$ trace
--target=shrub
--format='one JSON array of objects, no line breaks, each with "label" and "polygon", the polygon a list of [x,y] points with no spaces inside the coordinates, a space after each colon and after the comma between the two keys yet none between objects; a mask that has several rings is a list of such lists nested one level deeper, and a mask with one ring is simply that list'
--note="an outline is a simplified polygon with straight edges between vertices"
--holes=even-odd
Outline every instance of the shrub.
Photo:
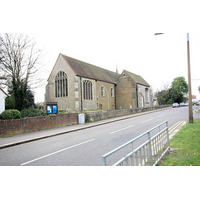
[{"label": "shrub", "polygon": [[21,118],[21,114],[18,110],[14,110],[10,109],[11,110],[6,110],[3,112],[2,113],[0,116],[0,119],[4,120],[9,119],[20,119]]},{"label": "shrub", "polygon": [[66,113],[66,110],[59,110],[59,113]]},{"label": "shrub", "polygon": [[175,102],[171,99],[166,103],[169,104],[173,104]]},{"label": "shrub", "polygon": [[7,110],[11,109],[15,109],[15,104],[13,96],[10,96],[6,98],[5,101],[5,109]]},{"label": "shrub", "polygon": [[28,108],[30,109],[25,109],[21,111],[21,117],[24,118],[29,117],[42,116],[46,116],[46,112],[44,110],[40,110],[33,108]]}]

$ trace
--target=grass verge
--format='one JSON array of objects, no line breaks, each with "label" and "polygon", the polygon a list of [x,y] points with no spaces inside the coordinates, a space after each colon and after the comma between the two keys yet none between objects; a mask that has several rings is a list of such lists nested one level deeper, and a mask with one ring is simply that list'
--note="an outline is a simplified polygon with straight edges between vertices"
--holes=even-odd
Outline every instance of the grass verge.
[{"label": "grass verge", "polygon": [[195,119],[193,124],[188,123],[182,127],[178,133],[176,133],[170,141],[170,149],[171,149],[168,153],[157,165],[160,166],[191,166],[189,165],[196,166],[200,166],[200,119]]}]

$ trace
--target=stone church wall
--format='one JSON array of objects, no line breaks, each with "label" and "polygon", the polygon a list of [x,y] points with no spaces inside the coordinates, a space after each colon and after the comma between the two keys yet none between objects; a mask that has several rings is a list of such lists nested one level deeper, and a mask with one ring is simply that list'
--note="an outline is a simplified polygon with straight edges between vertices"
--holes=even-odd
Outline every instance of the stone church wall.
[{"label": "stone church wall", "polygon": [[[152,104],[150,96],[150,88],[146,86],[140,85],[138,83],[138,106],[139,108],[146,107],[150,107]],[[145,91],[146,88],[148,88],[148,100],[146,100]]]},{"label": "stone church wall", "polygon": [[[76,109],[75,104],[76,100],[75,99],[75,83],[77,79],[78,85],[79,85],[80,81],[79,83],[78,77],[76,78],[75,74],[62,57],[63,56],[59,56],[57,61],[54,67],[48,80],[48,83],[46,87],[45,102],[57,102],[59,110],[65,110],[67,109],[74,110]],[[61,70],[67,74],[68,84],[68,96],[66,97],[55,97],[55,78],[56,76]],[[78,90],[79,92],[79,89]]]},{"label": "stone church wall", "polygon": [[[101,81],[97,81],[96,84],[97,98],[96,96],[97,100],[97,109],[107,110],[111,110],[115,109],[115,94],[116,96],[115,91],[115,84],[103,82]],[[101,86],[104,86],[105,90],[105,96],[102,96],[101,90]],[[111,88],[113,88],[114,90],[114,97],[111,96]]]},{"label": "stone church wall", "polygon": [[123,109],[133,108],[137,107],[137,100],[136,89],[136,85],[134,81],[128,76],[121,75],[117,84],[116,91],[117,94],[116,99],[116,109],[124,108]]},{"label": "stone church wall", "polygon": [[[84,78],[82,78],[82,98],[83,106],[83,110],[95,110],[97,109],[97,105],[96,92],[96,81],[92,79]],[[92,82],[92,99],[90,100],[85,99],[84,101],[83,86],[83,82],[86,81],[87,81],[87,80]],[[81,100],[81,96],[80,94],[80,98]],[[80,107],[81,109],[81,104]]]}]

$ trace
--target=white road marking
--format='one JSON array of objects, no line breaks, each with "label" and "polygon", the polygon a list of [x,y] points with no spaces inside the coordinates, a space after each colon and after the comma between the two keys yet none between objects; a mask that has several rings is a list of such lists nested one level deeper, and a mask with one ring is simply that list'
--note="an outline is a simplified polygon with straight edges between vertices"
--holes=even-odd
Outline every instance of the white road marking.
[{"label": "white road marking", "polygon": [[61,150],[57,151],[53,153],[49,154],[46,155],[35,159],[22,164],[20,165],[23,166],[25,165],[36,161],[50,156],[64,151],[68,150],[81,145],[94,141],[96,139],[92,139],[87,141],[86,141],[72,146]]},{"label": "white road marking", "polygon": [[112,132],[108,134],[113,134],[120,131],[127,129],[136,125],[134,125],[127,127],[113,132]]},{"label": "white road marking", "polygon": [[152,120],[155,118],[153,118],[142,122],[140,123],[144,123]]},{"label": "white road marking", "polygon": [[166,115],[164,114],[157,117],[158,118]]}]

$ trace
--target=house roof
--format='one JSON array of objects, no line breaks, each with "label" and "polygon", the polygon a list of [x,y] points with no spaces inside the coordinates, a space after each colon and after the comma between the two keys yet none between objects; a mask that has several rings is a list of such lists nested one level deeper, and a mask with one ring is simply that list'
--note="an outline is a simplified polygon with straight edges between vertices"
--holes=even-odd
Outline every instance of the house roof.
[{"label": "house roof", "polygon": [[133,79],[136,83],[150,87],[150,85],[139,75],[137,75],[126,70],[125,70]]},{"label": "house roof", "polygon": [[111,83],[115,83],[120,75],[114,72],[104,69],[88,63],[72,58],[65,55],[61,54],[65,60],[69,65],[77,76],[81,76],[87,78],[89,78],[97,80]]},{"label": "house roof", "polygon": [[9,96],[1,87],[0,90],[7,96]]}]

